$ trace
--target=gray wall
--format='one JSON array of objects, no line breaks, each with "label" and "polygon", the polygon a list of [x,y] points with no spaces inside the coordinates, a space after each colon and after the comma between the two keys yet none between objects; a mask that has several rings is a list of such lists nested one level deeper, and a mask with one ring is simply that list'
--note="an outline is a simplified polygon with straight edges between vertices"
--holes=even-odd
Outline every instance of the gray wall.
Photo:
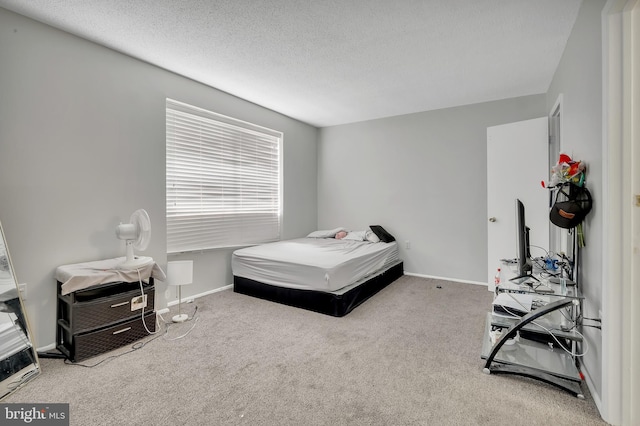
[{"label": "gray wall", "polygon": [[[559,95],[563,94],[562,137],[562,149],[574,159],[585,161],[587,166],[586,183],[594,199],[593,210],[585,220],[584,229],[586,245],[581,252],[582,266],[579,271],[580,281],[585,298],[583,314],[587,317],[600,317],[599,312],[602,306],[603,237],[602,208],[603,191],[602,132],[602,86],[601,13],[606,1],[600,0],[585,0],[582,5],[567,45],[547,94],[547,110],[550,111]],[[584,332],[590,349],[584,359],[585,369],[595,388],[591,391],[598,400],[602,389],[601,365],[602,355],[601,331],[586,327]]]},{"label": "gray wall", "polygon": [[[602,298],[602,215],[599,203],[602,198],[602,135],[601,14],[605,0],[584,0],[565,51],[546,94],[376,120],[321,129],[318,150],[318,228],[346,227],[362,229],[371,224],[381,224],[399,239],[406,272],[484,283],[487,272],[486,255],[486,127],[548,115],[559,95],[563,93],[563,151],[587,164],[587,184],[594,198],[594,208],[585,223],[586,246],[582,251],[581,283],[585,298],[585,317],[599,317]],[[601,366],[602,344],[600,330],[585,328],[589,349],[583,368],[591,380],[593,396],[599,401],[602,388]],[[404,248],[406,240],[411,241],[411,249]]]},{"label": "gray wall", "polygon": [[[0,8],[0,219],[5,230],[18,279],[28,285],[27,309],[39,348],[55,342],[55,268],[60,265],[122,256],[125,243],[115,238],[115,227],[136,209],[145,207],[152,221],[152,241],[145,254],[153,257],[162,267],[166,266],[165,178],[165,98],[169,97],[284,132],[284,190],[283,237],[288,238],[304,235],[316,227],[316,157],[317,129],[211,88],[28,19]],[[194,285],[185,288],[183,295],[202,293],[231,283],[230,250],[216,250],[195,255]],[[157,307],[166,307],[164,284],[158,283]]]},{"label": "gray wall", "polygon": [[[400,241],[406,271],[424,275],[448,277],[465,281],[484,282],[486,275],[486,127],[547,115],[559,92],[564,96],[563,134],[565,151],[588,163],[588,185],[596,201],[585,227],[587,246],[583,251],[582,283],[587,298],[585,315],[597,316],[601,301],[602,225],[598,201],[602,196],[600,14],[604,1],[585,0],[548,94],[532,96],[421,113],[321,129],[317,155],[318,130],[250,103],[22,17],[0,8],[0,215],[19,280],[29,284],[27,306],[39,347],[54,342],[55,304],[55,268],[60,265],[123,255],[122,242],[114,237],[115,226],[138,208],[146,208],[152,218],[153,236],[147,254],[166,266],[165,208],[164,99],[170,97],[284,132],[284,238],[301,236],[313,229],[345,226],[358,230],[375,223],[385,225]],[[174,257],[195,259],[195,284],[184,289],[184,297],[231,284],[230,250],[217,250]],[[584,361],[598,392],[601,387],[600,367],[601,341],[597,331],[586,330],[591,352]],[[164,287],[159,283],[158,306],[166,306]],[[403,247],[408,239],[412,249]]]},{"label": "gray wall", "polygon": [[[524,97],[393,117],[321,129],[318,150],[318,226],[323,229],[343,226],[353,229],[363,229],[372,224],[381,224],[401,242],[401,256],[405,263],[405,271],[416,274],[449,278],[486,284],[487,268],[487,236],[486,127],[545,116],[545,95]],[[410,249],[406,249],[405,241],[410,241]]]}]

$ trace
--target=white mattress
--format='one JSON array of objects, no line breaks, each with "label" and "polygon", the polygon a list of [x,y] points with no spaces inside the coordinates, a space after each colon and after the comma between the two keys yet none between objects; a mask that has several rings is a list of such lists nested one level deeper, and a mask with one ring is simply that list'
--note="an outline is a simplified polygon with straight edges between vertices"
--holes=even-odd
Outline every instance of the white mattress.
[{"label": "white mattress", "polygon": [[396,242],[388,243],[379,242],[377,243],[339,240],[332,238],[301,238],[260,245],[236,250],[232,256],[232,265],[233,275],[268,284],[291,288],[317,290],[330,292],[338,290],[377,272],[398,261],[398,247]]}]

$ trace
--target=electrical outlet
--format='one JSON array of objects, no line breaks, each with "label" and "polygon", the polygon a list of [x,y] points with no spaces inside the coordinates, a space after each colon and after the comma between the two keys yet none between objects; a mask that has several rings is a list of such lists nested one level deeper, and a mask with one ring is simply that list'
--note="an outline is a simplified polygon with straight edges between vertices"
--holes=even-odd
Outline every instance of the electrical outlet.
[{"label": "electrical outlet", "polygon": [[405,243],[405,245],[406,249],[410,249],[411,247],[410,241],[407,240]]},{"label": "electrical outlet", "polygon": [[25,283],[20,283],[22,284],[18,284],[18,289],[20,293],[22,300],[26,300],[27,298],[27,284]]},{"label": "electrical outlet", "polygon": [[144,308],[147,306],[147,295],[145,294],[141,296],[137,296],[131,299],[131,311],[133,311]]}]

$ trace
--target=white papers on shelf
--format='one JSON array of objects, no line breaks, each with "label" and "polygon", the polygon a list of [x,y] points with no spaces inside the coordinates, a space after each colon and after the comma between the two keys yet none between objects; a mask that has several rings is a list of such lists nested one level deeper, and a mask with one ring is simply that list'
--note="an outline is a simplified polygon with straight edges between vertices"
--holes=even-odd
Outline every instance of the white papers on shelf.
[{"label": "white papers on shelf", "polygon": [[505,317],[519,317],[528,314],[531,310],[533,299],[533,295],[529,294],[525,294],[504,292],[499,294],[493,301],[493,314]]}]

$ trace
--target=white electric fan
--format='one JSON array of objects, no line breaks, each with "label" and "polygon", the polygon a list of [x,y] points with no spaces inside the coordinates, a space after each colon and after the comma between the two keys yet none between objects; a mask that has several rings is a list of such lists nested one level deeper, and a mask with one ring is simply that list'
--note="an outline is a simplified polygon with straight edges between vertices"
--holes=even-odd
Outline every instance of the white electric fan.
[{"label": "white electric fan", "polygon": [[118,265],[118,269],[127,270],[135,270],[149,265],[154,262],[151,257],[139,256],[134,256],[134,248],[139,251],[145,250],[148,246],[151,234],[151,228],[149,216],[144,209],[134,211],[130,218],[130,223],[117,225],[116,234],[118,238],[126,241],[126,257],[125,261]]}]

